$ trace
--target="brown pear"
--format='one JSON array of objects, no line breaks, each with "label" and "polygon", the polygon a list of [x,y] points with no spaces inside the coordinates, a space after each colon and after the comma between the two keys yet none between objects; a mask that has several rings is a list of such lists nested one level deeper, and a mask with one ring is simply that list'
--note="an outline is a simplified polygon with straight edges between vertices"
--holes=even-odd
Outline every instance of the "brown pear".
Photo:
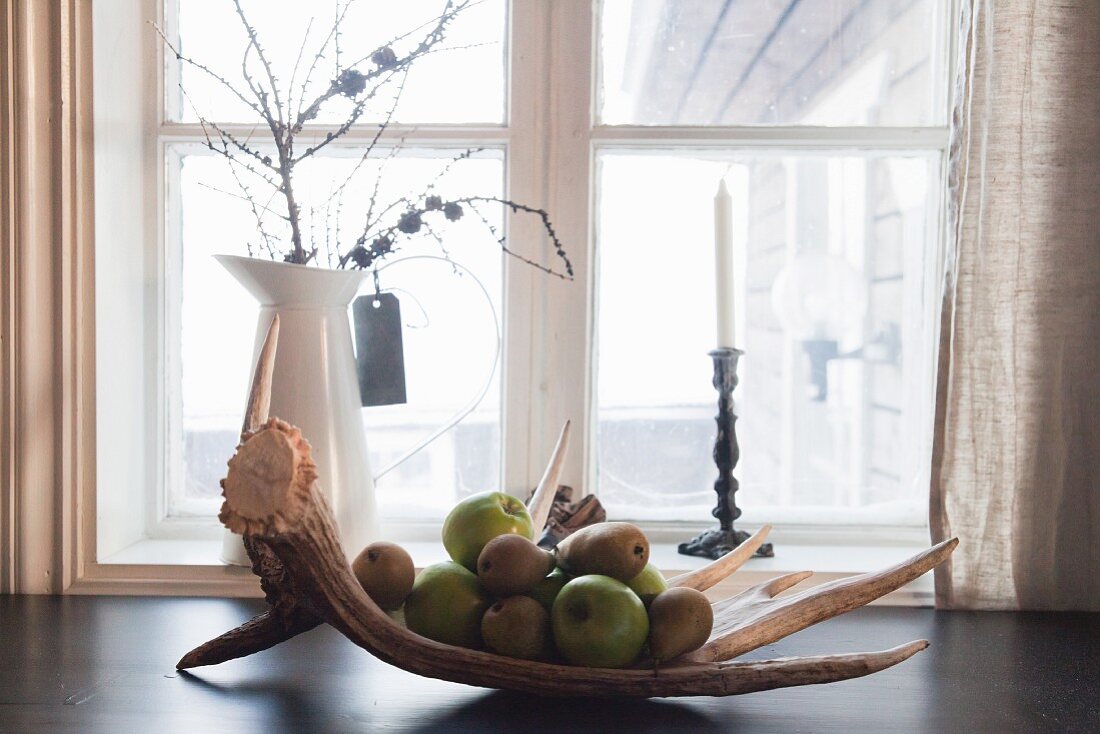
[{"label": "brown pear", "polygon": [[525,594],[532,590],[554,569],[555,561],[552,553],[539,547],[529,539],[517,534],[500,535],[487,543],[479,555],[476,568],[479,581],[484,589],[499,598]]},{"label": "brown pear", "polygon": [[408,552],[398,545],[383,540],[369,544],[352,562],[353,573],[370,598],[383,610],[392,611],[399,608],[412,589],[415,575],[414,564]]},{"label": "brown pear", "polygon": [[649,608],[650,631],[649,636],[650,655],[657,663],[667,661],[697,649],[707,642],[713,628],[713,612],[710,602],[702,592],[686,587],[678,587],[666,590],[655,597]]},{"label": "brown pear", "polygon": [[527,596],[514,596],[495,602],[484,614],[481,625],[482,638],[487,648],[498,654],[527,660],[547,660],[553,653],[553,641],[550,614],[540,603]]},{"label": "brown pear", "polygon": [[626,583],[638,576],[645,568],[649,558],[649,543],[643,532],[635,525],[623,522],[605,522],[588,526],[565,538],[557,547],[556,553],[558,566],[569,575],[576,576],[595,574],[609,576]]}]

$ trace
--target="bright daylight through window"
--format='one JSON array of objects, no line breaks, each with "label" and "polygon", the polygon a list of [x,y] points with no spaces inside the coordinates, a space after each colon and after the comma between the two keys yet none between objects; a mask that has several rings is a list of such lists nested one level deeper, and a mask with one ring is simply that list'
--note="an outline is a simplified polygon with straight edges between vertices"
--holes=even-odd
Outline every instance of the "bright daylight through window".
[{"label": "bright daylight through window", "polygon": [[[170,366],[168,390],[181,410],[169,417],[168,516],[210,516],[217,512],[225,461],[235,446],[252,351],[257,305],[213,258],[217,254],[264,254],[248,203],[225,193],[239,190],[225,160],[204,150],[196,112],[225,126],[252,120],[249,110],[201,71],[189,66],[169,65],[169,77],[181,73],[185,96],[173,82],[166,85],[167,121],[162,125],[167,179],[166,276],[172,284],[168,315],[179,314],[165,333]],[[447,420],[490,383],[479,406],[456,427],[389,473],[377,486],[379,503],[387,517],[442,516],[460,494],[498,485],[500,469],[500,388],[494,317],[502,312],[502,260],[500,248],[473,217],[447,228],[445,249],[466,271],[458,272],[439,260],[414,260],[385,268],[380,284],[402,300],[408,404],[363,409],[372,468],[379,472]],[[505,2],[490,0],[463,12],[447,33],[448,48],[417,61],[405,82],[391,120],[397,124],[501,124],[504,117]],[[418,144],[414,131],[398,149],[376,151],[326,211],[313,213],[311,232],[324,265],[351,222],[371,199],[382,205],[416,193],[432,180],[443,197],[502,196],[506,153],[502,146],[479,151],[467,159],[454,161],[466,149],[486,147],[458,137],[443,146]],[[243,36],[231,3],[219,0],[166,3],[174,23],[168,24],[188,52],[230,75],[238,66]],[[386,98],[373,106],[357,131],[313,161],[297,180],[306,191],[321,192],[348,178],[392,103]],[[385,13],[370,12],[371,24],[359,23],[354,5],[343,29],[344,47],[373,48],[432,19],[443,5],[435,0],[420,0],[388,6]],[[243,5],[271,48],[297,49],[312,18],[317,36],[336,6],[331,2],[293,7],[252,2]],[[402,257],[442,254],[439,243],[429,236],[402,245]],[[485,211],[495,229],[502,226],[499,208]],[[279,53],[277,60],[292,64],[296,56]],[[318,119],[316,124],[339,124],[342,119]],[[439,380],[439,367],[446,362],[447,380]],[[283,78],[290,78],[290,68],[276,71]]]},{"label": "bright daylight through window", "polygon": [[[736,403],[741,451],[739,504],[750,522],[923,524],[927,514],[926,485],[936,272],[939,261],[946,86],[945,3],[940,0],[805,1],[769,0],[760,2],[605,2],[599,27],[600,73],[598,121],[609,125],[664,126],[632,136],[629,147],[599,148],[595,174],[598,280],[598,486],[601,499],[613,515],[653,519],[699,519],[714,505],[714,468],[705,459],[714,431],[715,399],[707,350],[715,346],[712,198],[723,177],[734,199],[736,346],[745,351]],[[699,134],[692,148],[669,142],[672,126],[745,126],[720,143]],[[785,132],[788,142],[766,144],[764,126],[854,127],[844,146],[817,130]]]},{"label": "bright daylight through window", "polygon": [[[397,102],[380,98],[348,133],[297,168],[294,184],[321,206],[303,213],[303,236],[323,267],[354,238],[368,204],[419,196],[429,181],[442,196],[539,197],[559,228],[578,234],[562,244],[583,266],[568,295],[584,306],[591,323],[537,310],[556,301],[544,277],[517,286],[492,232],[516,225],[499,205],[403,244],[401,256],[448,253],[464,270],[437,260],[397,258],[379,274],[380,285],[401,299],[408,403],[362,410],[373,471],[382,470],[485,392],[478,406],[452,429],[378,481],[377,500],[389,536],[400,535],[403,521],[438,522],[458,498],[502,485],[545,460],[539,402],[548,400],[533,363],[564,353],[577,372],[545,375],[589,396],[574,421],[581,491],[596,492],[613,519],[708,522],[713,505],[715,394],[708,351],[716,346],[713,197],[723,179],[732,197],[736,345],[743,350],[736,404],[743,523],[918,525],[926,521],[932,373],[943,217],[949,0],[608,0],[553,15],[570,28],[534,26],[547,10],[535,0],[481,0],[448,27],[445,47],[416,61]],[[99,449],[99,513],[135,537],[214,537],[224,466],[237,441],[255,337],[257,304],[212,256],[269,253],[227,161],[206,148],[202,117],[263,148],[255,114],[208,76],[166,52],[145,21],[156,21],[171,42],[225,76],[239,79],[245,36],[228,0],[118,0],[118,12],[96,11],[97,255],[125,265],[97,269],[97,316],[130,338],[98,346],[99,435],[113,434],[127,451]],[[303,36],[330,28],[336,0],[301,3],[241,2],[275,61],[275,76],[290,81]],[[438,16],[445,0],[408,0],[400,3],[360,3],[371,23],[350,18],[342,27],[342,48],[371,49]],[[545,80],[547,101],[564,94],[593,115],[575,135],[592,151],[582,163],[554,150],[556,101],[517,109],[517,94],[533,95],[530,80]],[[534,322],[528,342],[497,352],[498,334]],[[321,134],[341,123],[339,101],[310,126]],[[365,164],[359,160],[391,113],[391,128]],[[568,323],[553,339],[538,333],[539,319]],[[144,512],[126,514],[130,492],[146,494]],[[520,427],[516,405],[537,417]],[[516,247],[545,247],[531,235]],[[326,196],[358,166],[351,183]]]}]

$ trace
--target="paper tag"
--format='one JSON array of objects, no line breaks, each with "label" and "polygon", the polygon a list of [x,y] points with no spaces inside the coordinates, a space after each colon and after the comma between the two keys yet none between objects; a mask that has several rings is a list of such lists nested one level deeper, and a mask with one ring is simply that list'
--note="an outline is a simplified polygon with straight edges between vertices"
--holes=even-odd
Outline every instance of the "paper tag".
[{"label": "paper tag", "polygon": [[357,370],[362,406],[367,407],[406,403],[406,387],[403,355],[402,324],[399,299],[393,294],[384,292],[375,295],[363,296],[354,299],[353,308]]}]

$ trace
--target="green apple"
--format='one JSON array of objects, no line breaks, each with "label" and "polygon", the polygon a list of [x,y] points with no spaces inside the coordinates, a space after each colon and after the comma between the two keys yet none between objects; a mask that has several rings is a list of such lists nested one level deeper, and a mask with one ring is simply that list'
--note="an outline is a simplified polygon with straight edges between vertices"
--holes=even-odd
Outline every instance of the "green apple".
[{"label": "green apple", "polygon": [[626,584],[610,577],[599,575],[586,575],[569,581],[559,593],[551,611],[552,628],[557,649],[570,663],[591,667],[621,668],[631,664],[638,656],[647,639],[649,631],[649,620],[644,604]]},{"label": "green apple", "polygon": [[560,568],[556,568],[550,574],[536,584],[535,588],[526,594],[540,603],[547,611],[551,610],[556,599],[560,591],[569,580],[569,577]]},{"label": "green apple", "polygon": [[485,612],[492,603],[492,599],[481,587],[475,574],[457,563],[445,562],[424,569],[417,577],[404,605],[404,616],[407,628],[420,635],[444,643],[475,649],[481,647],[481,622]]},{"label": "green apple", "polygon": [[534,530],[531,518],[524,504],[518,498],[496,491],[476,494],[461,500],[450,512],[444,522],[442,530],[442,542],[452,560],[472,571],[476,571],[477,560],[484,546],[495,537],[506,534],[517,534],[534,541]]},{"label": "green apple", "polygon": [[635,592],[647,607],[656,596],[668,588],[664,575],[652,563],[648,563],[639,575],[627,582],[628,587]]}]

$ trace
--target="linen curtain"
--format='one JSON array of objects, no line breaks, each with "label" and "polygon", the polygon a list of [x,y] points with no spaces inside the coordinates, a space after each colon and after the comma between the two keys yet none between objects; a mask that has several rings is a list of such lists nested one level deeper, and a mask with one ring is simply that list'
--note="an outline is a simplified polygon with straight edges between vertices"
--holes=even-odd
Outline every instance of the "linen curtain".
[{"label": "linen curtain", "polygon": [[955,95],[949,215],[953,235],[948,258],[940,346],[930,508],[933,540],[959,535],[960,547],[936,575],[937,607],[986,609],[1100,609],[1100,207],[1100,3],[1096,0],[965,0],[960,26],[962,67]]}]

